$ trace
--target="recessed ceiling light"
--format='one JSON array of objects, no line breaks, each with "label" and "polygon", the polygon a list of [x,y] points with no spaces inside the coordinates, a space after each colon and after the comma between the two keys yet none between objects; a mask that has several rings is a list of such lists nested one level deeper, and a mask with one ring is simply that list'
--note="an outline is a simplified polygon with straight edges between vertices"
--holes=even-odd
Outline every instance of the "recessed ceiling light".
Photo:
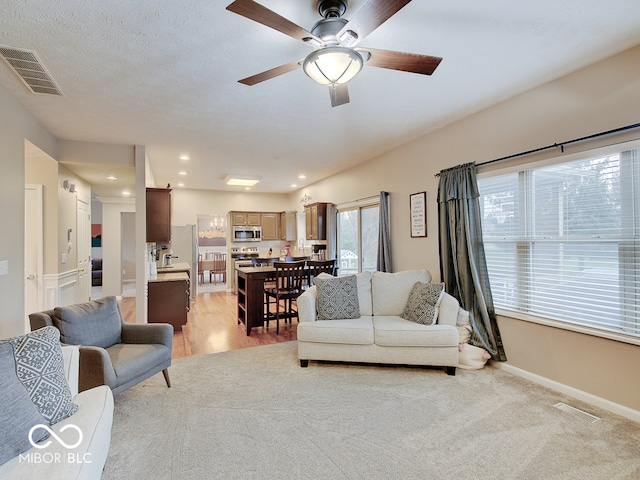
[{"label": "recessed ceiling light", "polygon": [[243,189],[247,190],[251,190],[251,187],[247,186]]},{"label": "recessed ceiling light", "polygon": [[234,186],[247,186],[251,187],[258,183],[262,177],[258,176],[244,175],[228,174],[224,180],[227,185]]},{"label": "recessed ceiling light", "polygon": [[110,175],[106,177],[108,180],[113,181],[117,180],[117,177],[112,175]]},{"label": "recessed ceiling light", "polygon": [[186,176],[187,174],[187,172],[185,171],[181,171],[180,170],[179,175]]},{"label": "recessed ceiling light", "polygon": [[191,159],[190,158],[188,155],[182,155],[178,158],[183,161],[187,161]]},{"label": "recessed ceiling light", "polygon": [[306,175],[302,174],[301,174],[297,177],[300,179],[305,179],[306,177]]},{"label": "recessed ceiling light", "polygon": [[184,187],[184,183],[178,183],[178,187]]},{"label": "recessed ceiling light", "polygon": [[299,185],[295,184],[292,184],[291,187],[293,188],[295,188]]}]

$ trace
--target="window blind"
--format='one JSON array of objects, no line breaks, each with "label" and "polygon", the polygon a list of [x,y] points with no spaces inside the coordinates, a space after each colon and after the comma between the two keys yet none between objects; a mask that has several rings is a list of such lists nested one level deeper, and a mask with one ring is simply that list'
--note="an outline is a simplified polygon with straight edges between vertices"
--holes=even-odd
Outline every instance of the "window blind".
[{"label": "window blind", "polygon": [[483,218],[483,238],[493,297],[495,306],[552,319],[640,337],[640,169],[639,150],[635,149],[579,159],[547,166],[478,178]]}]

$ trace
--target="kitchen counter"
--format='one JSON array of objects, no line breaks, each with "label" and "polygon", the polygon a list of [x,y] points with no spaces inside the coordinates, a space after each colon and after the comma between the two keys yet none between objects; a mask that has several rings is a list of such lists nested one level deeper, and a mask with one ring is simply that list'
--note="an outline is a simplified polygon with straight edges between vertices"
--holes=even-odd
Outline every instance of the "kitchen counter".
[{"label": "kitchen counter", "polygon": [[159,272],[157,276],[149,278],[148,285],[147,310],[149,323],[168,323],[173,325],[175,333],[181,331],[183,325],[187,323],[188,316],[188,312],[190,308],[190,286],[189,273],[182,271],[166,273]]},{"label": "kitchen counter", "polygon": [[169,266],[161,267],[157,267],[158,274],[165,273],[185,272],[190,273],[191,270],[189,262],[176,262]]},{"label": "kitchen counter", "polygon": [[171,272],[166,273],[159,270],[157,276],[151,276],[148,280],[149,283],[154,282],[154,283],[161,282],[177,281],[184,280],[189,281],[189,274],[183,271]]}]

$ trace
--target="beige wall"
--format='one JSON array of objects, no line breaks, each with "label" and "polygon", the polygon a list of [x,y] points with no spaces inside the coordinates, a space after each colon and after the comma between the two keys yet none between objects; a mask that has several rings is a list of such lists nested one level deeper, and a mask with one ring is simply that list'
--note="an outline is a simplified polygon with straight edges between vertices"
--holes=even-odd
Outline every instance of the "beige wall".
[{"label": "beige wall", "polygon": [[58,263],[57,259],[58,245],[58,162],[28,142],[26,147],[30,152],[25,161],[25,183],[29,184],[42,185],[43,189],[43,269],[43,274],[56,274],[58,270]]},{"label": "beige wall", "polygon": [[[91,190],[89,185],[59,163],[58,166],[58,179],[57,183],[58,201],[57,256],[57,267],[56,274],[78,269],[78,251],[77,204],[78,200],[84,201],[90,208],[91,202]],[[64,188],[62,183],[66,180],[75,185],[76,191],[72,193]],[[71,229],[71,242],[68,241],[68,230]],[[66,255],[66,261],[63,261],[63,255]]]},{"label": "beige wall", "polygon": [[0,86],[0,157],[3,171],[0,177],[0,224],[3,230],[0,236],[0,260],[8,260],[8,274],[0,277],[0,303],[3,313],[0,317],[0,338],[21,334],[24,329],[24,285],[23,281],[24,265],[24,228],[25,138],[51,156],[56,157],[57,140],[29,113]]},{"label": "beige wall", "polygon": [[[640,101],[640,46],[516,97],[434,132],[359,166],[310,186],[292,196],[298,198],[307,192],[314,200],[339,203],[375,194],[382,189],[391,192],[392,251],[395,270],[424,267],[439,279],[436,194],[438,181],[433,174],[444,168],[472,161],[480,162],[636,123]],[[640,364],[640,347],[505,317],[500,317],[500,324],[510,365],[632,409],[640,412],[640,384],[637,371]],[[428,238],[410,238],[408,201],[410,193],[427,191]],[[599,143],[610,143],[621,139],[640,138],[640,130],[617,138],[608,138]],[[536,157],[541,158],[557,155],[556,151]],[[581,147],[576,146],[568,150],[575,151]]]},{"label": "beige wall", "polygon": [[281,194],[269,194],[238,192],[209,191],[174,188],[172,192],[173,209],[171,221],[172,225],[186,225],[190,224],[197,225],[197,214],[225,214],[232,210],[239,210],[275,212],[283,211],[289,208],[289,199],[287,195]]}]

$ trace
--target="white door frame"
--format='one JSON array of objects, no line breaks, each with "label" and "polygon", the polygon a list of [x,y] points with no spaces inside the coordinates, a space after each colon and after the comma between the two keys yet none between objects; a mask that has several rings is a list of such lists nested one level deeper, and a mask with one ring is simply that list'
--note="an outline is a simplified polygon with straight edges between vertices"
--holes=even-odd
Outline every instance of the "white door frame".
[{"label": "white door frame", "polygon": [[90,206],[83,200],[77,197],[76,210],[77,208],[76,235],[77,261],[78,281],[78,294],[76,300],[78,302],[85,302],[91,300],[91,278],[92,274],[91,269],[91,229]]},{"label": "white door frame", "polygon": [[25,333],[30,331],[30,326],[28,315],[43,309],[44,244],[43,236],[44,228],[43,223],[44,219],[43,212],[43,185],[25,184],[25,211],[24,260],[24,281]]}]

